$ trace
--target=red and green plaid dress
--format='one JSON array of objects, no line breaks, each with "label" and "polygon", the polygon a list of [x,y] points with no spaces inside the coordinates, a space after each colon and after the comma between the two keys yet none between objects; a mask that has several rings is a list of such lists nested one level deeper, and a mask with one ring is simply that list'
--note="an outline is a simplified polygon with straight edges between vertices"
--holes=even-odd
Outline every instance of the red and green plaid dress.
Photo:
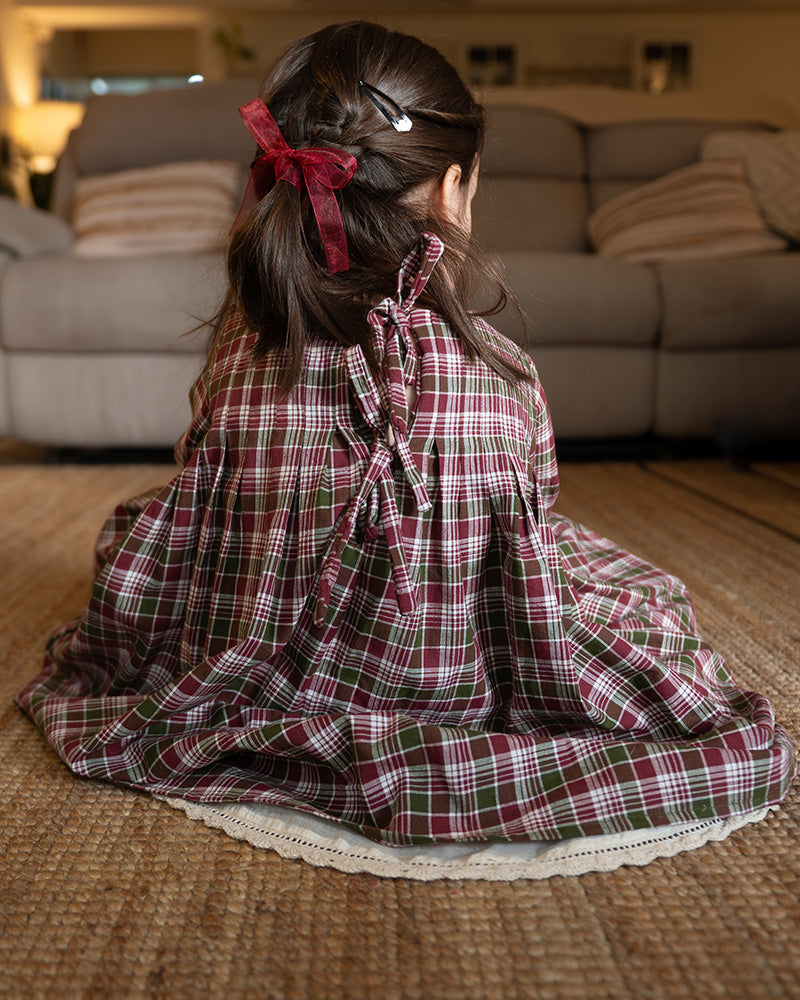
[{"label": "red and green plaid dress", "polygon": [[[442,249],[436,238],[426,237],[400,270],[397,299],[386,299],[368,316],[385,377],[373,379],[361,349],[318,340],[308,347],[302,379],[286,398],[276,393],[283,358],[253,359],[254,335],[234,316],[213,349],[193,392],[194,420],[177,449],[182,471],[162,491],[121,505],[99,537],[97,578],[86,611],[52,637],[42,672],[17,697],[57,753],[78,774],[206,803],[243,801],[279,804],[329,817],[389,844],[491,839],[557,839],[739,814],[782,801],[795,772],[793,749],[765,697],[736,688],[721,658],[699,636],[683,584],[552,511],[558,479],[549,416],[539,382],[513,386],[479,361],[467,361],[457,338],[436,314],[414,305]],[[486,326],[484,333],[496,350],[522,365],[530,364],[514,346]],[[407,413],[406,385],[416,389],[415,412]]]}]

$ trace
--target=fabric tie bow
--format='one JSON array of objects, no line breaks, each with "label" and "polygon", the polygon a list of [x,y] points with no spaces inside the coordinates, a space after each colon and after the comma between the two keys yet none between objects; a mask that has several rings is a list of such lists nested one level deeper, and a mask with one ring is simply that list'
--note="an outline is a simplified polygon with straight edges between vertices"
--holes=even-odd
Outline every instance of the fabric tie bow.
[{"label": "fabric tie bow", "polygon": [[314,212],[324,249],[328,271],[333,273],[350,269],[345,231],[334,191],[343,188],[352,178],[357,168],[356,158],[345,151],[329,147],[292,148],[284,139],[271,113],[261,99],[254,99],[238,109],[245,125],[263,152],[253,166],[242,204],[234,224],[235,229],[243,216],[258,203],[277,181],[286,181],[301,191],[305,183]]},{"label": "fabric tie bow", "polygon": [[[411,451],[408,437],[410,416],[405,386],[411,380],[419,362],[411,312],[444,248],[436,236],[426,233],[422,235],[421,247],[404,260],[398,276],[397,301],[386,297],[367,314],[377,353],[382,362],[382,378],[374,378],[360,345],[354,345],[345,350],[345,362],[350,388],[361,415],[373,434],[371,447],[360,441],[351,442],[351,449],[366,465],[359,487],[343,512],[320,570],[320,580],[313,622],[318,626],[324,623],[343,564],[343,554],[352,541],[360,514],[377,488],[381,523],[391,563],[392,580],[399,611],[404,615],[414,614],[419,604],[417,570],[409,553],[395,491],[394,459],[409,488],[419,516],[433,507],[426,485],[426,476]],[[393,443],[386,440],[389,427],[393,433]]]}]

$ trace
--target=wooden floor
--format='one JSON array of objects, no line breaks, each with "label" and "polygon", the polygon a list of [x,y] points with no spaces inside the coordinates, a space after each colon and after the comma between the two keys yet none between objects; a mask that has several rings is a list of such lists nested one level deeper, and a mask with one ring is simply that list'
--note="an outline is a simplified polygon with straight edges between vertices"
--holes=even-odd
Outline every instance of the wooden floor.
[{"label": "wooden floor", "polygon": [[[686,459],[667,461],[648,461],[631,465],[646,474],[652,486],[657,489],[658,482],[678,488],[687,495],[701,497],[727,510],[736,512],[748,520],[771,528],[795,540],[800,540],[800,462],[755,462],[745,468],[738,468],[722,459]],[[560,468],[562,500],[570,497],[573,490],[578,491],[583,483],[602,477],[602,469],[620,468],[622,463],[599,463],[586,464],[563,463]]]}]

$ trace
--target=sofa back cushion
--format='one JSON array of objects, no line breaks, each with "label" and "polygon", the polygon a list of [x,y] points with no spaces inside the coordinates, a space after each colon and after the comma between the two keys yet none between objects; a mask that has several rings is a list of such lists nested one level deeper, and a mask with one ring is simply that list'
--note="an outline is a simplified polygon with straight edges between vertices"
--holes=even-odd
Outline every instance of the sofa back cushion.
[{"label": "sofa back cushion", "polygon": [[207,83],[181,89],[154,91],[133,96],[121,95],[106,95],[89,99],[82,124],[75,136],[73,155],[78,175],[88,175],[173,162],[217,159],[236,160],[246,165],[252,158],[256,146],[239,119],[237,108],[257,94],[257,81],[236,77],[227,81]]},{"label": "sofa back cushion", "polygon": [[493,177],[526,175],[531,176],[582,179],[587,171],[582,129],[573,121],[560,113],[541,108],[509,105],[489,107],[487,118],[487,136],[481,160],[482,174]]},{"label": "sofa back cushion", "polygon": [[252,161],[256,145],[242,123],[236,109],[258,93],[256,79],[234,78],[226,81],[207,83],[181,89],[155,91],[134,95],[106,95],[89,98],[81,126],[71,135],[55,176],[52,209],[55,214],[69,220],[73,218],[76,183],[83,177],[179,162],[210,160],[233,160],[246,166]]},{"label": "sofa back cushion", "polygon": [[[578,115],[529,103],[503,103],[503,97],[489,106],[487,138],[481,161],[482,179],[473,210],[476,234],[495,251],[537,251],[579,252],[586,251],[585,222],[591,211],[612,197],[696,161],[704,136],[719,129],[740,127],[733,119],[675,120],[578,121]],[[248,165],[256,147],[235,110],[258,92],[254,79],[238,78],[179,90],[151,92],[133,97],[105,96],[89,100],[82,126],[72,136],[55,178],[53,212],[71,219],[76,181],[81,177],[161,164],[200,160],[232,160]]]},{"label": "sofa back cushion", "polygon": [[592,209],[629,190],[699,161],[704,139],[722,126],[719,121],[691,121],[666,120],[621,122],[586,129],[586,147],[589,200]]},{"label": "sofa back cushion", "polygon": [[546,250],[579,252],[585,249],[584,226],[588,208],[585,149],[582,129],[568,117],[557,112],[535,107],[498,105],[489,108],[486,144],[481,159],[481,179],[473,208],[475,231],[484,243],[498,251]]},{"label": "sofa back cushion", "polygon": [[494,251],[531,251],[581,252],[586,249],[585,222],[588,212],[588,198],[586,184],[581,180],[561,180],[556,178],[490,177],[480,180],[472,209],[474,232],[483,243]]}]

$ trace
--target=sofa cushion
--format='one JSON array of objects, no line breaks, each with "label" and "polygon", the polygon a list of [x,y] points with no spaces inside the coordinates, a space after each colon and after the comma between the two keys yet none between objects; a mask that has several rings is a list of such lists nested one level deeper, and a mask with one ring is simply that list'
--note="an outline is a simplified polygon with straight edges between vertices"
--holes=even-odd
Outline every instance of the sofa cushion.
[{"label": "sofa cushion", "polygon": [[203,354],[146,353],[126,354],[33,353],[17,352],[8,357],[11,391],[12,433],[21,440],[70,447],[172,447],[190,422],[189,390],[203,363]]},{"label": "sofa cushion", "polygon": [[8,349],[31,352],[144,352],[148,351],[189,352],[203,350],[203,333],[188,337],[182,335],[215,313],[224,295],[224,263],[220,254],[168,255],[132,258],[87,259],[64,255],[13,261],[7,269],[0,294],[0,342]]},{"label": "sofa cushion", "polygon": [[768,224],[783,235],[800,243],[800,131],[789,131],[777,134],[742,131],[714,132],[705,138],[701,151],[702,159],[734,158],[742,162],[757,203]]},{"label": "sofa cushion", "polygon": [[212,159],[233,159],[247,166],[255,151],[255,144],[241,122],[237,108],[258,94],[257,80],[248,78],[233,79],[174,90],[158,90],[136,95],[107,95],[89,98],[82,124],[76,135],[74,154],[75,165],[80,175],[109,172],[170,162]]},{"label": "sofa cushion", "polygon": [[663,262],[655,265],[663,300],[662,345],[668,349],[772,348],[797,344],[800,315],[800,254],[788,253],[775,256],[746,257],[727,260],[713,259]]},{"label": "sofa cushion", "polygon": [[648,433],[653,429],[656,352],[646,347],[629,347],[597,346],[576,348],[537,345],[534,341],[528,348],[541,378],[547,397],[555,434],[559,438],[595,438],[633,436]]},{"label": "sofa cushion", "polygon": [[74,240],[73,231],[65,222],[41,210],[24,206],[9,197],[0,197],[0,250],[11,256],[33,256],[52,253],[62,253],[70,248]]},{"label": "sofa cushion", "polygon": [[481,178],[472,208],[474,233],[484,244],[496,251],[581,251],[586,250],[585,221],[588,210],[587,192],[584,184],[579,180],[512,177]]},{"label": "sofa cushion", "polygon": [[730,124],[724,126],[718,121],[636,121],[597,127],[588,130],[586,139],[588,175],[591,180],[651,180],[699,160],[702,142],[706,136],[722,127],[732,128]]},{"label": "sofa cushion", "polygon": [[558,113],[533,107],[507,106],[493,106],[488,110],[487,135],[481,158],[481,171],[484,176],[529,176],[581,179],[587,173],[582,129],[573,121]]},{"label": "sofa cushion", "polygon": [[[659,293],[655,275],[650,267],[607,259],[588,254],[524,253],[503,253],[501,257],[508,279],[528,320],[528,347],[535,352],[542,345],[575,346],[654,346],[658,334],[659,318]],[[501,332],[520,342],[519,324],[513,308],[509,305],[504,312],[489,319]]]},{"label": "sofa cushion", "polygon": [[224,244],[234,217],[242,185],[242,167],[231,161],[192,161],[128,170],[82,178],[77,181],[72,216],[77,238],[73,253],[84,256],[125,256],[166,252],[194,252],[219,248]]},{"label": "sofa cushion", "polygon": [[781,250],[787,243],[768,230],[753,199],[741,165],[735,161],[714,161],[697,164],[678,170],[609,201],[593,212],[587,222],[587,232],[592,243],[602,255],[642,261],[679,257],[727,256]]},{"label": "sofa cushion", "polygon": [[737,423],[757,434],[796,437],[800,434],[800,346],[760,350],[663,351],[658,354],[657,367],[655,433],[679,437],[709,437],[721,423]]},{"label": "sofa cushion", "polygon": [[585,160],[582,129],[564,115],[535,107],[497,105],[489,107],[486,143],[481,158],[481,178],[473,207],[474,228],[477,236],[493,250],[529,250],[580,251],[586,248],[584,225],[588,204],[585,182]]}]

